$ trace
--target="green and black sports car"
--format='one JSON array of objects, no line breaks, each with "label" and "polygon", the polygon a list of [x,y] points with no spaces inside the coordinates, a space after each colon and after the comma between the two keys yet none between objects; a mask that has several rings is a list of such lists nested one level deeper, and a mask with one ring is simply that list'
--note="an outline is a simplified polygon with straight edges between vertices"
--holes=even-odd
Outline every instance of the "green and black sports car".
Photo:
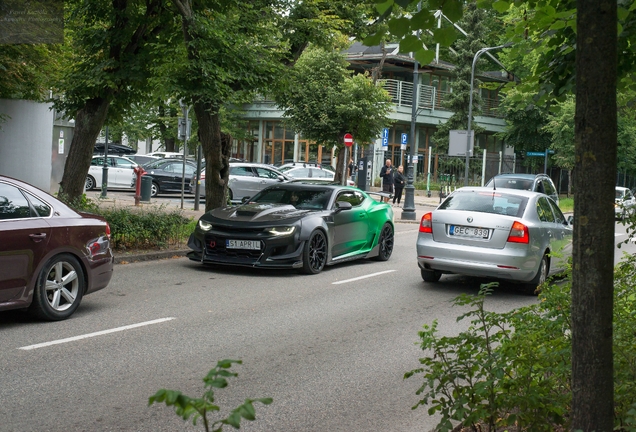
[{"label": "green and black sports car", "polygon": [[388,204],[376,201],[370,194],[351,187],[328,184],[284,183],[266,188],[241,205],[215,209],[202,216],[188,242],[191,252],[187,255],[191,260],[212,264],[269,268],[296,268],[307,274],[318,274],[325,266],[362,258],[372,258],[382,261],[388,260],[392,254],[394,242],[393,210]]}]

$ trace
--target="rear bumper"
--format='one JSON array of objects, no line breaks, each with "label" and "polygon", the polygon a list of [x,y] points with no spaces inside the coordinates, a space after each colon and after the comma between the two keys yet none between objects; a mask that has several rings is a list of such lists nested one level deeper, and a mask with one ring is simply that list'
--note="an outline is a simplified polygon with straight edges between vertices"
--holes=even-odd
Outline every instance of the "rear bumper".
[{"label": "rear bumper", "polygon": [[418,266],[423,269],[440,271],[444,273],[451,273],[479,277],[490,277],[520,282],[528,282],[535,277],[542,255],[537,249],[536,254],[528,252],[528,247],[515,247],[516,245],[511,244],[503,249],[490,249],[478,247],[459,246],[452,244],[435,242],[431,239],[423,239],[420,234],[417,242]]}]

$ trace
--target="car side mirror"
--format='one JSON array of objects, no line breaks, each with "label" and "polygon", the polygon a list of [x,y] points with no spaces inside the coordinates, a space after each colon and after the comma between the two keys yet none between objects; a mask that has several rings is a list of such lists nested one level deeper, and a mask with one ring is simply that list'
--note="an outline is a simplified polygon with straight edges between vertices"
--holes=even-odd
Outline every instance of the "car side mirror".
[{"label": "car side mirror", "polygon": [[343,201],[339,201],[337,202],[336,203],[336,210],[338,211],[349,210],[352,208],[352,204],[349,202]]},{"label": "car side mirror", "polygon": [[278,181],[283,182],[286,180],[284,176],[280,175],[278,175],[277,178]]},{"label": "car side mirror", "polygon": [[248,202],[249,202],[249,201],[251,197],[245,196],[247,197],[243,197],[241,200],[241,203],[244,204]]},{"label": "car side mirror", "polygon": [[567,221],[568,225],[573,226],[574,220],[574,218],[571,214],[567,219]]}]

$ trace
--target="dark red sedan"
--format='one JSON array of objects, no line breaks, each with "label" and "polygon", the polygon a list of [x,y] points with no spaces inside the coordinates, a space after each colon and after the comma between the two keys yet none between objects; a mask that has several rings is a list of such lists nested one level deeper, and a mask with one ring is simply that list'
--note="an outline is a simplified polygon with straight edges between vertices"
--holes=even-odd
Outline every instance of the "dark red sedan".
[{"label": "dark red sedan", "polygon": [[26,309],[37,317],[47,320],[60,320],[68,318],[78,307],[83,296],[107,286],[112,276],[113,268],[113,256],[110,244],[110,227],[102,217],[85,213],[78,213],[46,192],[16,179],[0,176],[0,311],[15,309]]}]

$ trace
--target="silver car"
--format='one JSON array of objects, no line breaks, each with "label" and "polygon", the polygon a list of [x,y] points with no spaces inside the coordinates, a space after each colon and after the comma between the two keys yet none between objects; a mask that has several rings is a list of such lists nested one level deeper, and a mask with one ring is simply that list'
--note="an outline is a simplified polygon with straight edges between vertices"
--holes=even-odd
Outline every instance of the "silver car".
[{"label": "silver car", "polygon": [[[247,162],[231,162],[228,184],[228,192],[230,201],[234,203],[240,203],[243,198],[253,196],[266,187],[281,182],[289,181],[291,178],[269,165]],[[205,169],[200,174],[200,196],[205,196]],[[195,184],[193,179],[190,185],[192,194],[194,192]]]},{"label": "silver car", "polygon": [[636,199],[632,193],[630,189],[624,187],[616,186],[615,189],[615,217],[620,219],[624,219],[630,215],[634,214],[634,210],[636,206]]},{"label": "silver car", "polygon": [[433,211],[425,214],[421,219],[417,243],[417,258],[422,277],[427,282],[437,282],[443,274],[458,274],[480,277],[489,277],[522,283],[526,291],[533,292],[548,276],[564,271],[572,251],[572,226],[552,199],[544,194],[532,191],[478,187],[465,187],[455,191]]}]

